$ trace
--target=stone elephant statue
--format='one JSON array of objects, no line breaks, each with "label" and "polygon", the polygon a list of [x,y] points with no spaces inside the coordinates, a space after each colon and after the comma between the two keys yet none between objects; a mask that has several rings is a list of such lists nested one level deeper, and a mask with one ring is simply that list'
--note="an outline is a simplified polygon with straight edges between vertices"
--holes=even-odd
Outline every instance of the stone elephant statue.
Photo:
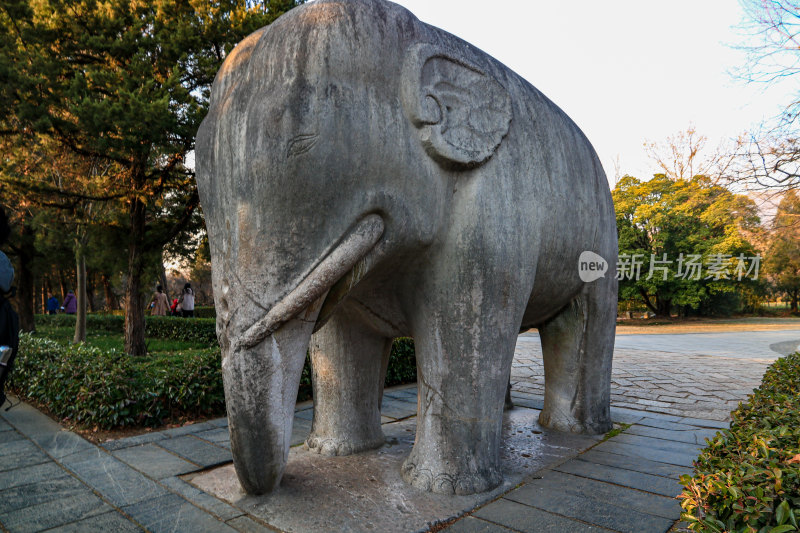
[{"label": "stone elephant statue", "polygon": [[608,182],[590,142],[564,112],[518,75],[482,51],[444,31],[421,22],[404,8],[383,0],[321,0],[298,7],[242,41],[226,59],[213,84],[209,111],[196,136],[196,175],[210,243],[217,324],[234,465],[241,484],[251,494],[267,493],[278,485],[287,461],[298,383],[310,343],[315,411],[308,447],[326,454],[350,454],[382,445],[380,417],[382,386],[393,337],[414,336],[419,389],[416,442],[402,469],[404,480],[421,489],[442,493],[468,494],[488,490],[502,482],[499,460],[503,404],[518,332],[531,327],[540,328],[547,386],[540,424],[566,432],[599,433],[610,430],[609,394],[618,287],[613,273],[589,283],[579,278],[578,259],[583,251],[592,251],[614,264],[617,256],[615,217]]}]

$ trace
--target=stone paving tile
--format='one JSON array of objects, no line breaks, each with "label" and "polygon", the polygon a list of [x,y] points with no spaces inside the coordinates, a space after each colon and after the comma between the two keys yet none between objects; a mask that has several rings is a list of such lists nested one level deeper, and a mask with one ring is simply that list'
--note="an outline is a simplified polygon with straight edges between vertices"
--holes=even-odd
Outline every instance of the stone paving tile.
[{"label": "stone paving tile", "polygon": [[30,438],[39,435],[47,435],[59,432],[62,428],[59,424],[29,405],[24,403],[20,403],[12,409],[8,411],[3,411],[2,416],[21,433]]},{"label": "stone paving tile", "polygon": [[660,450],[691,455],[698,455],[705,446],[704,445],[667,440],[660,438],[655,438],[625,433],[623,433],[613,440],[616,443],[627,444],[651,449]]},{"label": "stone paving tile", "polygon": [[697,457],[698,453],[688,454],[656,449],[644,448],[643,447],[616,442],[616,437],[593,448],[600,451],[637,458],[685,467],[691,467],[694,461]]},{"label": "stone paving tile", "polygon": [[241,516],[225,522],[225,523],[242,533],[274,533],[274,530],[264,526],[247,516]]},{"label": "stone paving tile", "polygon": [[228,426],[228,422],[227,417],[220,417],[222,418],[215,419],[208,421],[212,426],[217,427],[226,427]]},{"label": "stone paving tile", "polygon": [[218,427],[210,422],[206,422],[193,424],[188,424],[178,427],[159,432],[165,436],[171,438],[200,432]]},{"label": "stone paving tile", "polygon": [[98,515],[51,529],[47,530],[47,533],[135,533],[144,531],[138,526],[116,511]]},{"label": "stone paving tile", "polygon": [[10,471],[0,472],[0,490],[6,489],[39,482],[46,480],[70,475],[64,469],[55,463],[51,462],[20,468]]},{"label": "stone paving tile", "polygon": [[577,460],[585,461],[601,465],[640,472],[648,474],[671,478],[677,480],[679,476],[690,472],[690,468],[653,461],[637,457],[633,457],[605,452],[594,448],[578,456]]},{"label": "stone paving tile", "polygon": [[682,431],[668,430],[656,428],[635,424],[625,431],[626,434],[636,435],[648,437],[688,443],[702,446],[706,446],[706,439],[711,439],[717,432],[717,430],[705,429],[700,429],[693,431]]},{"label": "stone paving tile", "polygon": [[514,533],[514,531],[504,527],[469,516],[456,521],[456,522],[442,531],[449,533]]},{"label": "stone paving tile", "polygon": [[399,419],[405,418],[411,416],[416,415],[417,407],[415,403],[414,404],[397,400],[384,399],[381,406],[381,414],[384,416]]},{"label": "stone paving tile", "polygon": [[682,491],[682,487],[676,480],[654,475],[589,462],[573,459],[555,468],[559,472],[570,474],[624,486],[669,497],[675,497]]},{"label": "stone paving tile", "polygon": [[605,483],[551,471],[545,471],[541,479],[535,480],[507,494],[504,498],[560,515],[621,532],[630,533],[649,533],[666,532],[673,524],[680,511],[677,501],[667,498]]},{"label": "stone paving tile", "polygon": [[0,431],[0,445],[5,443],[24,439],[25,437],[16,431],[12,429]]},{"label": "stone paving tile", "polygon": [[101,444],[102,447],[110,451],[122,449],[127,447],[136,446],[161,440],[167,438],[162,432],[152,432],[130,437],[105,442]]},{"label": "stone paving tile", "polygon": [[0,471],[5,471],[14,470],[22,467],[45,463],[50,460],[34,443],[27,439],[22,439],[4,443],[0,448]]},{"label": "stone paving tile", "polygon": [[214,427],[216,428],[196,433],[195,436],[197,437],[215,444],[220,445],[224,443],[228,443],[230,439],[229,431],[227,427]]},{"label": "stone paving tile", "polygon": [[114,510],[88,489],[83,489],[83,492],[70,494],[66,497],[43,503],[26,507],[6,513],[0,515],[0,521],[7,530],[13,533],[19,533],[36,532],[62,525],[96,515],[105,513]]},{"label": "stone paving tile", "polygon": [[650,427],[679,432],[682,431],[695,431],[701,429],[701,427],[662,419],[654,418],[647,416],[638,421],[636,425]]},{"label": "stone paving tile", "polygon": [[48,454],[57,460],[71,454],[90,450],[95,448],[94,445],[75,433],[63,429],[53,434],[32,436],[32,440]]},{"label": "stone paving tile", "polygon": [[125,448],[111,453],[117,458],[152,478],[159,479],[195,471],[201,469],[198,465],[189,462],[154,444],[146,444],[138,446]]},{"label": "stone paving tile", "polygon": [[175,477],[164,479],[160,482],[184,498],[201,508],[223,520],[229,520],[241,516],[244,512],[200,490],[179,478]]},{"label": "stone paving tile", "polygon": [[17,486],[0,491],[0,514],[4,514],[31,506],[46,503],[57,499],[70,497],[74,495],[88,491],[87,487],[77,479],[63,471],[61,476]]},{"label": "stone paving tile", "polygon": [[230,450],[217,446],[196,438],[190,435],[161,440],[153,445],[160,446],[186,459],[203,467],[207,467],[218,464],[231,461],[232,459]]},{"label": "stone paving tile", "polygon": [[234,529],[175,494],[169,493],[160,497],[146,500],[122,508],[123,511],[145,527],[149,532],[156,533],[193,532],[236,533]]},{"label": "stone paving tile", "polygon": [[[730,413],[758,385],[765,368],[781,354],[768,349],[769,339],[800,336],[800,331],[761,332],[677,335],[622,335],[617,337],[612,374],[612,405],[620,407],[705,420],[712,419],[724,424],[729,418]],[[535,333],[527,337],[520,337],[516,347],[511,376],[513,390],[524,391],[542,397],[544,390],[544,380],[539,339]]]},{"label": "stone paving tile", "polygon": [[97,491],[116,506],[121,506],[139,502],[148,498],[167,495],[167,491],[147,477],[116,458],[98,449],[94,451],[75,454],[64,459],[64,465],[80,479]]},{"label": "stone paving tile", "polygon": [[[565,532],[576,533],[600,532],[608,530],[595,525],[591,525],[543,511],[536,508],[504,498],[477,511],[473,516],[525,533],[561,533]],[[446,531],[459,531],[449,529]]]}]

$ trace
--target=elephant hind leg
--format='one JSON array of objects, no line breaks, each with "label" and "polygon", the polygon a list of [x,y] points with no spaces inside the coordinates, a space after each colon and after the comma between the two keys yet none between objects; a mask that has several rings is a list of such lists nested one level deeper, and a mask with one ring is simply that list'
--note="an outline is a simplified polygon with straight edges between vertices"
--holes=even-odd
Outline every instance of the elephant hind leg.
[{"label": "elephant hind leg", "polygon": [[332,317],[329,322],[312,337],[310,348],[314,402],[314,412],[311,433],[306,442],[308,448],[325,455],[347,455],[381,446],[385,441],[380,422],[380,410],[385,374],[392,341],[362,325],[343,309]]},{"label": "elephant hind leg", "polygon": [[616,281],[612,275],[592,283],[557,315],[539,328],[541,338],[545,377],[545,395],[544,406],[539,419],[542,426],[568,432],[596,434],[607,432],[612,426],[610,415],[610,386],[617,306]]}]

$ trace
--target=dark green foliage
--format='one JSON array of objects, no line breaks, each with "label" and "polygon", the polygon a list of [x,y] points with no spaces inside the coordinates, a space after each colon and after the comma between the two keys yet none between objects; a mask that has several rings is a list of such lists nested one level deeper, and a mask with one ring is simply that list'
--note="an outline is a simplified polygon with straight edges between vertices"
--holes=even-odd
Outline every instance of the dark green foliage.
[{"label": "dark green foliage", "polygon": [[399,338],[394,341],[388,365],[385,383],[386,387],[407,383],[411,383],[417,381],[415,352],[413,339],[409,338]]},{"label": "dark green foliage", "polygon": [[[169,339],[204,343],[210,346],[216,346],[216,323],[214,318],[202,318],[184,319],[176,317],[148,316],[145,321],[146,326],[145,330],[147,338]],[[87,331],[101,331],[122,334],[124,326],[124,317],[110,314],[88,314],[87,319]],[[75,320],[75,315],[59,314],[61,315],[38,315],[36,319],[38,324],[50,325],[58,327],[70,326],[74,328]]]},{"label": "dark green foliage", "polygon": [[[211,415],[223,415],[225,411],[220,356],[216,341],[214,319],[185,319],[166,317],[146,317],[147,338],[194,342],[208,347],[181,351],[160,352],[140,357],[129,357],[120,350],[104,349],[86,344],[71,345],[35,335],[24,335],[10,389],[18,396],[44,404],[54,415],[84,426],[106,428],[120,428],[134,426],[158,426],[170,419]],[[412,338],[395,339],[385,382],[386,387],[416,381],[416,365]],[[86,317],[89,332],[109,332],[121,336],[124,318],[120,316],[91,314]],[[72,328],[76,319],[72,315],[36,316],[42,331],[55,332],[57,328]],[[302,374],[297,401],[311,400],[312,392],[310,363],[307,358]]]},{"label": "dark green foliage", "polygon": [[712,439],[695,464],[695,476],[682,476],[681,481],[685,488],[682,495],[683,520],[688,521],[692,530],[700,532],[777,533],[800,530],[800,401],[800,352],[775,361],[766,372],[761,385],[732,415],[731,429],[721,431]]},{"label": "dark green foliage", "polygon": [[203,306],[201,307],[199,306],[194,309],[195,318],[216,318],[216,314],[215,307],[211,306]]},{"label": "dark green foliage", "polygon": [[134,358],[117,351],[105,351],[83,344],[65,346],[48,339],[22,334],[20,353],[9,388],[21,397],[43,403],[54,415],[85,426],[96,426],[102,428],[119,428],[129,426],[160,426],[165,419],[185,416],[220,415],[224,413],[224,396],[221,377],[219,351],[214,349]]}]

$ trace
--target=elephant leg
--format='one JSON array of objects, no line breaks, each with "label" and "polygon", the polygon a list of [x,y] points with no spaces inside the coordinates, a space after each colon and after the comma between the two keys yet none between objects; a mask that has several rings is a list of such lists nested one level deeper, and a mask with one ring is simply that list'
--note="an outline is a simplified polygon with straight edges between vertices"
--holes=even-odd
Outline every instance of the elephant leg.
[{"label": "elephant leg", "polygon": [[524,302],[514,302],[510,296],[504,301],[484,292],[483,302],[476,305],[469,298],[484,288],[479,285],[477,289],[459,287],[457,291],[444,291],[440,293],[447,301],[419,317],[414,331],[418,374],[418,418],[415,444],[401,471],[406,482],[420,489],[445,494],[470,494],[490,490],[502,482],[499,455],[504,404],[517,334],[517,319],[521,319]]},{"label": "elephant leg", "polygon": [[306,442],[309,448],[325,455],[347,455],[381,446],[385,440],[381,428],[380,411],[386,367],[393,340],[381,336],[352,318],[346,311],[342,310],[332,317],[326,325],[312,336],[310,347],[314,402],[312,430]]},{"label": "elephant leg", "polygon": [[610,413],[610,384],[616,320],[616,280],[603,278],[586,286],[585,290],[553,318],[539,328],[541,338],[545,378],[545,392],[544,407],[538,420],[542,426],[568,432],[594,434],[606,432],[612,428]]}]

